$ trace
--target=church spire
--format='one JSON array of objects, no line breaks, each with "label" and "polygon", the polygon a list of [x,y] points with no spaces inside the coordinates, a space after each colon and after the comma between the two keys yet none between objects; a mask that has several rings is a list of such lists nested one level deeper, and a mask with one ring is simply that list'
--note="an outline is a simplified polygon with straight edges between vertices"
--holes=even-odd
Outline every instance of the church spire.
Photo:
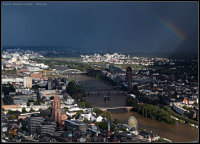
[{"label": "church spire", "polygon": [[56,87],[56,91],[55,89],[56,93],[56,96],[55,94],[54,101],[56,99],[60,99],[58,95],[58,91]]},{"label": "church spire", "polygon": [[60,99],[58,95],[58,91],[56,87],[56,94],[54,98],[54,100],[52,104],[52,118],[55,122],[60,124],[61,122],[61,103]]}]

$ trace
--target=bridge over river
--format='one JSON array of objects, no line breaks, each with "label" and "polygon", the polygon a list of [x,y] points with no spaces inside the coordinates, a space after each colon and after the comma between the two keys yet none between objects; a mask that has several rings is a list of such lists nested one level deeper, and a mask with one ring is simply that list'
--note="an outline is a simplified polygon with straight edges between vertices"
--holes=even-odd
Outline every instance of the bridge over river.
[{"label": "bridge over river", "polygon": [[[121,111],[122,108],[126,109],[127,107],[125,102],[127,97],[125,94],[116,95],[116,93],[121,90],[111,90],[114,87],[106,83],[91,77],[80,74],[75,74],[77,75],[72,75],[72,77],[71,78],[76,80],[80,82],[80,85],[87,88],[92,92],[90,95],[86,95],[86,99],[90,102],[93,107],[99,108],[103,110],[116,109],[116,110],[111,111],[113,121],[115,118],[117,119],[122,123],[126,124],[130,116],[133,116],[137,118],[139,128],[149,130],[154,132],[160,136],[163,137],[170,139],[173,142],[185,142],[190,141],[197,137],[199,133],[197,128],[191,127],[188,126],[180,123],[178,123],[175,125],[171,125],[144,117],[136,112],[132,111],[129,112]],[[104,95],[103,93],[99,95],[95,93],[96,91],[101,90],[106,90],[103,88],[111,89],[109,90],[113,91],[113,94],[110,93],[110,102],[106,103],[104,101]]]},{"label": "bridge over river", "polygon": [[105,87],[103,87],[98,88],[98,86],[94,85],[93,87],[85,85],[82,84],[81,86],[83,87],[86,92],[96,92],[109,91],[115,91],[120,89],[118,88],[122,88],[119,86]]},{"label": "bridge over river", "polygon": [[127,106],[117,106],[113,107],[94,107],[103,111],[104,111],[118,109],[125,109],[129,112],[133,107]]},{"label": "bridge over river", "polygon": [[118,96],[122,94],[124,94],[124,95],[126,94],[121,91],[117,91],[112,89],[107,89],[105,90],[94,90],[86,91],[86,93],[89,97],[89,95],[92,96],[98,96],[102,95],[105,96],[109,96],[113,95]]}]

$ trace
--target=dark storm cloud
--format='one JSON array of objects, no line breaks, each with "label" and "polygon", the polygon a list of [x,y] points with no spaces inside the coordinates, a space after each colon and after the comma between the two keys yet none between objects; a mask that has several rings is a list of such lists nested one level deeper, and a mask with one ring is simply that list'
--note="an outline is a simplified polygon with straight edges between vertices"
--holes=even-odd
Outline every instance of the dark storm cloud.
[{"label": "dark storm cloud", "polygon": [[[197,51],[198,21],[198,2],[118,2],[49,2],[44,6],[7,6],[2,4],[2,46],[66,46],[83,48],[100,49],[114,49],[130,51],[132,52],[137,51],[175,51],[187,42],[187,47],[184,48],[185,51]],[[153,16],[157,16],[169,20],[172,24],[178,28],[186,35],[186,39],[182,41],[178,40],[175,35],[166,31],[163,27],[156,22]]]}]

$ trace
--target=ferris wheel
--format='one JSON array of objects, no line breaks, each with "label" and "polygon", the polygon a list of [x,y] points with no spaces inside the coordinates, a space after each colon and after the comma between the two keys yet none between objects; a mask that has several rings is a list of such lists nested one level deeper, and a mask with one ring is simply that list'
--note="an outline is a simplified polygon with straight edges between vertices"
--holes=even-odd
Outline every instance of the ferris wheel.
[{"label": "ferris wheel", "polygon": [[130,129],[133,128],[135,128],[137,131],[138,125],[137,119],[133,116],[131,116],[128,121],[128,126],[129,124]]}]

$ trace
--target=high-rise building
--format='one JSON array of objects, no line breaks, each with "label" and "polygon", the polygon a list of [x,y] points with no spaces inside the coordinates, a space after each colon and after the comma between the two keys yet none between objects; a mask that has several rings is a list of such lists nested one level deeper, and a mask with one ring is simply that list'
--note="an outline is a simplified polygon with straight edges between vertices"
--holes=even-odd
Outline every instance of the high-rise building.
[{"label": "high-rise building", "polygon": [[126,82],[131,83],[132,83],[132,69],[129,65],[129,67],[127,67],[126,72]]},{"label": "high-rise building", "polygon": [[27,88],[32,88],[32,78],[30,77],[24,77],[24,87]]},{"label": "high-rise building", "polygon": [[61,116],[61,106],[60,97],[59,99],[57,88],[56,91],[56,97],[55,95],[54,100],[52,104],[52,120],[54,120],[54,122],[58,123],[56,124],[61,124],[62,117]]},{"label": "high-rise building", "polygon": [[52,90],[53,86],[53,80],[52,79],[48,79],[48,90]]}]

